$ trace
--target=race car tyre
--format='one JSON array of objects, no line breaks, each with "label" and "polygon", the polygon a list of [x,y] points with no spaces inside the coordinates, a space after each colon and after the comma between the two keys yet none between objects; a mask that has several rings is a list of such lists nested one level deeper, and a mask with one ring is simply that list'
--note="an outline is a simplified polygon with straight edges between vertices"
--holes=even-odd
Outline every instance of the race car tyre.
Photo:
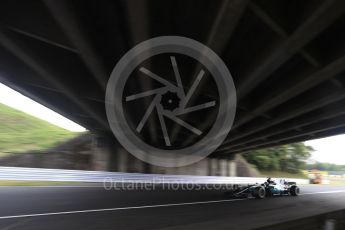
[{"label": "race car tyre", "polygon": [[294,185],[293,184],[290,188],[290,195],[294,196],[298,196],[300,192],[300,188],[298,186]]},{"label": "race car tyre", "polygon": [[264,187],[256,187],[253,192],[252,194],[255,198],[260,199],[261,199],[265,198],[266,194],[266,191]]}]

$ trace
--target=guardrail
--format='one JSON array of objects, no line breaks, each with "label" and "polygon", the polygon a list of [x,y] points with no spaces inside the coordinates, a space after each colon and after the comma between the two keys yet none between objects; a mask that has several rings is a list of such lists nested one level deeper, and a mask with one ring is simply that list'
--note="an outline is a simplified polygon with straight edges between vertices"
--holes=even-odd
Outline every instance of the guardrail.
[{"label": "guardrail", "polygon": [[[264,182],[267,178],[249,177],[234,177],[212,176],[200,176],[178,175],[154,174],[128,173],[115,172],[97,171],[71,170],[53,169],[30,168],[9,167],[0,167],[0,180],[19,180],[42,181],[51,181],[74,182],[81,182],[102,183],[110,181],[114,183],[144,183],[167,184],[245,184],[260,183]],[[310,182],[305,179],[287,179],[290,181],[294,181],[298,184],[307,184]]]}]

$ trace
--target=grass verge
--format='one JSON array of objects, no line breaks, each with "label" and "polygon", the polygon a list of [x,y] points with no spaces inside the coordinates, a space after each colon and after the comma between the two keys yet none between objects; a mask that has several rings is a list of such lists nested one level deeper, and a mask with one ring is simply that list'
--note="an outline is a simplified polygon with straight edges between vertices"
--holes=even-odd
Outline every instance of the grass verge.
[{"label": "grass verge", "polygon": [[0,186],[62,186],[83,185],[83,183],[79,182],[71,182],[45,181],[35,181],[17,180],[0,180]]},{"label": "grass verge", "polygon": [[0,152],[5,153],[17,153],[29,151],[37,151],[47,149],[74,137],[80,134],[78,133],[72,132],[56,126],[25,113],[0,103]]}]

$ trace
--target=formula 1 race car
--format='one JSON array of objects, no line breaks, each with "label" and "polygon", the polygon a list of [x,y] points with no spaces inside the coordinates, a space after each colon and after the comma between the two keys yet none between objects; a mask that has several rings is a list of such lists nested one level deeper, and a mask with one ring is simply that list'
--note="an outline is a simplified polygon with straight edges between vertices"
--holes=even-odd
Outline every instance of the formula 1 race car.
[{"label": "formula 1 race car", "polygon": [[252,196],[258,199],[262,199],[268,196],[283,195],[285,195],[298,196],[300,192],[300,188],[296,185],[296,182],[289,182],[283,179],[281,179],[277,182],[273,180],[270,178],[268,178],[267,181],[261,184],[257,184],[239,187],[229,192],[226,192],[226,194],[231,195],[235,197],[248,197]]}]

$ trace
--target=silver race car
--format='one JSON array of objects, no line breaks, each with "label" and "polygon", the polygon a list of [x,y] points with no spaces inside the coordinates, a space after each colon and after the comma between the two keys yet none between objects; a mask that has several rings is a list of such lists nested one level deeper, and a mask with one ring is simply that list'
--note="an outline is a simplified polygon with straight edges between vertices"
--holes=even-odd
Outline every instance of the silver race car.
[{"label": "silver race car", "polygon": [[298,196],[300,192],[300,188],[296,185],[296,182],[289,182],[284,179],[281,179],[277,181],[275,181],[268,177],[267,181],[261,184],[256,183],[258,184],[244,186],[240,186],[231,191],[225,193],[228,195],[231,195],[235,197],[248,197],[252,196],[259,199],[262,199],[269,196],[281,195],[285,195]]}]

